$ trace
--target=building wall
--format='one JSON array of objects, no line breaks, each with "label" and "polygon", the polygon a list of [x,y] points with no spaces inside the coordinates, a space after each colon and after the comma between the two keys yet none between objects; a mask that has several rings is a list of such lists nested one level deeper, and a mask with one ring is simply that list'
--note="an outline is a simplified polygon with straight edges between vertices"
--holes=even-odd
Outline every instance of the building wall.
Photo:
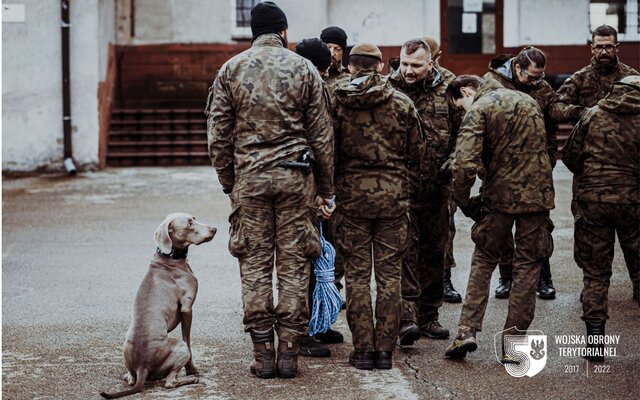
[{"label": "building wall", "polygon": [[[370,41],[382,46],[393,46],[400,45],[408,39],[422,35],[439,38],[440,25],[439,8],[439,0],[398,0],[392,3],[388,0],[281,0],[276,3],[283,9],[287,16],[289,25],[289,42],[297,42],[308,37],[318,37],[322,29],[330,25],[335,25],[345,28],[349,37],[349,44],[354,44],[358,41]],[[134,17],[134,35],[119,35],[117,44],[200,43],[218,43],[227,44],[235,42],[232,27],[233,6],[236,1],[228,0],[135,0]],[[119,21],[119,32],[129,32],[131,23],[130,18],[130,0],[121,0],[118,5],[121,9]]]},{"label": "building wall", "polygon": [[[2,126],[2,167],[4,171],[20,171],[40,169],[61,169],[63,160],[62,95],[61,38],[60,0],[16,0],[15,4],[25,4],[25,21],[20,23],[3,22],[3,84],[2,89],[3,103]],[[113,18],[113,0],[73,1],[70,10],[71,29],[70,33],[71,107],[73,156],[78,167],[95,165],[98,161],[98,140],[99,124],[97,85],[106,73],[106,59],[108,55],[108,41],[113,39],[113,22],[101,22],[100,13],[105,13],[104,18]]]},{"label": "building wall", "polygon": [[517,47],[530,44],[535,45],[573,45],[586,44],[590,37],[589,28],[589,1],[583,0],[524,0],[516,1],[504,0],[504,47]]}]

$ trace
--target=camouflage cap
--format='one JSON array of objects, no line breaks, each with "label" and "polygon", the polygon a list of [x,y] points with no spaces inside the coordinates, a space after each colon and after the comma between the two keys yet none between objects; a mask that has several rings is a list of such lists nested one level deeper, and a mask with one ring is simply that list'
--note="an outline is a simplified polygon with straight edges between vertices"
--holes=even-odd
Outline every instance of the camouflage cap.
[{"label": "camouflage cap", "polygon": [[365,56],[375,58],[382,61],[382,53],[376,45],[369,43],[358,43],[352,48],[350,52],[350,56],[355,55]]}]

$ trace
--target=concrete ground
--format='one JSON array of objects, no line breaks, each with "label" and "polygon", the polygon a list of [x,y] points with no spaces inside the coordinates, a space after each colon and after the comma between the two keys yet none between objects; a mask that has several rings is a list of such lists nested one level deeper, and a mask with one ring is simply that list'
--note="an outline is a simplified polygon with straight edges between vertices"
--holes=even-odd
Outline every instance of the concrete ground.
[{"label": "concrete ground", "polygon": [[[130,398],[171,399],[429,399],[433,398],[588,399],[640,399],[640,338],[638,334],[640,308],[632,302],[629,278],[618,246],[609,296],[610,316],[606,333],[620,335],[615,357],[609,357],[604,364],[596,365],[578,357],[560,356],[560,347],[581,347],[555,344],[556,335],[583,335],[579,297],[582,275],[572,260],[573,221],[569,210],[571,177],[562,164],[556,168],[556,208],[553,212],[555,249],[551,262],[558,298],[552,301],[539,300],[531,329],[541,330],[548,338],[546,367],[534,377],[511,377],[494,356],[493,335],[503,328],[508,302],[490,297],[483,330],[479,335],[479,349],[462,361],[446,361],[442,355],[449,341],[421,339],[414,347],[395,351],[393,370],[358,371],[347,364],[351,336],[343,312],[334,328],[345,334],[346,343],[331,346],[332,358],[324,359],[301,358],[301,375],[295,380],[259,380],[249,373],[248,366],[252,357],[250,340],[243,330],[238,263],[227,251],[229,203],[210,167],[110,169],[76,176],[48,175],[3,180],[2,267],[2,396],[7,399],[98,399],[100,390],[113,391],[124,389],[122,343],[130,321],[133,299],[155,248],[152,233],[168,212],[186,211],[219,228],[214,242],[190,249],[189,259],[200,285],[194,312],[192,337],[194,360],[202,374],[201,383],[168,390],[153,382],[147,385],[145,393]],[[455,255],[458,265],[453,274],[454,286],[463,293],[466,286],[472,247],[469,237],[471,223],[458,211]],[[440,322],[454,332],[457,326],[461,305],[443,304]],[[491,291],[496,287],[498,274],[494,274]]]}]

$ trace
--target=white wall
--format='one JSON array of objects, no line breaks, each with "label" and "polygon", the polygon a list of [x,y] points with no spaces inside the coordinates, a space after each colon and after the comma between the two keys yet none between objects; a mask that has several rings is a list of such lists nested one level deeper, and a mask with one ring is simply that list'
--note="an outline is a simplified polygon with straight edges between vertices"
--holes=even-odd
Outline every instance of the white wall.
[{"label": "white wall", "polygon": [[[345,29],[349,37],[348,44],[354,44],[360,40],[373,42],[382,45],[401,45],[408,39],[421,36],[431,36],[439,40],[440,30],[439,0],[277,0],[276,2],[286,13],[289,24],[289,41],[297,42],[305,38],[318,37],[323,28],[334,24]],[[135,37],[118,38],[118,43],[125,44],[179,43],[230,43],[234,42],[231,32],[233,11],[235,0],[135,0]],[[126,30],[130,21],[120,19],[121,31]],[[129,0],[122,0],[123,12],[127,12]]]},{"label": "white wall", "polygon": [[[21,171],[39,169],[62,169],[63,156],[61,38],[60,0],[15,0],[15,4],[25,4],[26,17],[24,23],[3,23],[3,79],[2,94],[3,98],[2,131],[2,170]],[[70,44],[72,146],[74,159],[78,167],[89,166],[98,163],[98,140],[99,134],[97,93],[99,80],[104,79],[107,53],[104,44],[113,39],[113,0],[88,1],[71,1],[70,16],[71,27]],[[111,19],[111,23],[100,21],[100,9]]]},{"label": "white wall", "polygon": [[354,44],[360,41],[371,42],[383,46],[396,46],[401,45],[407,40],[417,37],[430,36],[439,41],[440,37],[440,27],[439,0],[354,0],[350,1],[338,0],[329,0],[329,24],[343,27],[349,36],[349,44]]},{"label": "white wall", "polygon": [[62,126],[61,117],[62,103],[61,99],[60,20],[49,16],[60,15],[59,1],[24,0],[26,19],[24,23],[3,23],[2,93],[3,97],[2,132],[2,143],[3,169],[16,170],[31,169],[54,160],[62,158]]},{"label": "white wall", "polygon": [[527,45],[569,45],[586,44],[590,37],[589,28],[589,0],[505,0],[504,43],[505,47],[517,47]]}]

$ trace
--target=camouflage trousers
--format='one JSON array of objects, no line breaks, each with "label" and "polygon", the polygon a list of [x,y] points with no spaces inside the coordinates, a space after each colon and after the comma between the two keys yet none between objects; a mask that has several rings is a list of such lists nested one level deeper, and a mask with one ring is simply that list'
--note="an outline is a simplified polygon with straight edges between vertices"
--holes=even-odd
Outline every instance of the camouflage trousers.
[{"label": "camouflage trousers", "polygon": [[447,242],[445,246],[445,261],[444,265],[445,269],[450,269],[456,267],[456,262],[454,257],[453,244],[455,238],[456,230],[455,224],[455,220],[454,216],[457,209],[457,205],[455,201],[451,195],[449,201],[449,234]]},{"label": "camouflage trousers", "polygon": [[[509,237],[507,241],[504,245],[502,249],[502,253],[499,262],[501,277],[505,272],[508,274],[512,272],[513,268],[514,246],[513,237]],[[543,264],[540,275],[541,279],[552,279],[552,274],[551,274],[549,257],[543,260]]]},{"label": "camouflage trousers", "polygon": [[[352,334],[354,349],[360,351],[394,351],[399,328],[401,297],[401,264],[407,241],[408,221],[406,215],[390,219],[359,219],[344,215],[337,229],[337,244],[344,254],[346,291],[346,316]],[[371,280],[372,270],[375,271],[376,292],[375,325],[373,315],[371,293]]]},{"label": "camouflage trousers", "polygon": [[419,205],[411,207],[410,214],[409,237],[409,244],[402,263],[402,323],[411,322],[422,325],[432,320],[437,320],[439,316],[439,309],[443,303],[444,290],[443,286],[445,250],[448,241],[450,220],[447,189],[426,192],[422,197]]},{"label": "camouflage trousers", "polygon": [[640,290],[640,204],[613,204],[577,201],[574,205],[575,235],[574,257],[577,264],[583,271],[583,290],[582,295],[583,320],[591,322],[604,322],[608,317],[608,295],[614,252],[615,236],[617,235],[629,272],[635,294]]},{"label": "camouflage trousers", "polygon": [[543,261],[552,253],[553,245],[551,234],[554,227],[549,217],[549,211],[520,214],[507,214],[495,212],[489,214],[473,225],[471,235],[475,247],[472,259],[470,273],[465,300],[462,310],[459,325],[481,330],[488,299],[491,276],[499,260],[504,244],[511,236],[512,228],[515,222],[515,254],[513,260],[513,282],[505,328],[515,327],[520,330],[526,330],[534,318],[537,284]]},{"label": "camouflage trousers", "polygon": [[[310,260],[320,255],[319,231],[317,227],[316,212],[312,205],[315,192],[314,177],[299,170],[278,168],[258,175],[239,179],[235,184],[231,195],[232,211],[230,218],[230,232],[229,251],[239,260],[242,289],[245,331],[270,329],[274,325],[280,341],[299,342],[306,333],[309,316],[307,297],[311,267]],[[277,277],[278,303],[274,306],[272,283],[274,265]]]}]

